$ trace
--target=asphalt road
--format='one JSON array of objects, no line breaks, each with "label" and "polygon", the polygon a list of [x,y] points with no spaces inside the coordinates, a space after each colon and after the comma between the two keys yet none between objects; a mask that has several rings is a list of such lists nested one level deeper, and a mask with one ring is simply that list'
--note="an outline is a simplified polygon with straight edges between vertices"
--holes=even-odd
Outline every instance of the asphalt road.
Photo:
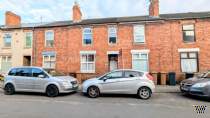
[{"label": "asphalt road", "polygon": [[179,93],[155,93],[152,98],[146,101],[140,99],[136,99],[135,96],[121,95],[105,95],[99,98],[95,99],[88,98],[78,93],[69,94],[60,96],[55,98],[48,98],[41,94],[34,94],[30,93],[26,94],[20,93],[10,96],[3,95],[3,91],[0,90],[0,118],[196,118],[197,114],[194,111],[193,105],[207,105],[208,107],[206,113],[199,117],[206,118],[210,118],[210,102],[205,99],[196,98],[183,96]]}]

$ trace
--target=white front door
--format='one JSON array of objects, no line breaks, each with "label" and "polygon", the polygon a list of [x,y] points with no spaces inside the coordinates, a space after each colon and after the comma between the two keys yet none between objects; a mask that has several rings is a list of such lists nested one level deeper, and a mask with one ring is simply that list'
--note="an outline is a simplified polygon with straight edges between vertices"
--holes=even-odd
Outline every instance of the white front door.
[{"label": "white front door", "polygon": [[110,67],[110,71],[115,70],[118,68],[118,66],[117,68],[118,64],[117,61],[113,60],[111,60],[109,65]]}]

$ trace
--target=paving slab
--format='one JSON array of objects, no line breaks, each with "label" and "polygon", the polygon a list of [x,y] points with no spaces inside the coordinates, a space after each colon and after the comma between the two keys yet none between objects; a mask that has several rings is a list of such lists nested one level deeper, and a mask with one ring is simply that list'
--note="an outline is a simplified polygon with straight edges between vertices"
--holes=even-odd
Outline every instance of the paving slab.
[{"label": "paving slab", "polygon": [[179,93],[180,92],[179,85],[174,86],[162,85],[157,85],[155,91],[155,93]]}]

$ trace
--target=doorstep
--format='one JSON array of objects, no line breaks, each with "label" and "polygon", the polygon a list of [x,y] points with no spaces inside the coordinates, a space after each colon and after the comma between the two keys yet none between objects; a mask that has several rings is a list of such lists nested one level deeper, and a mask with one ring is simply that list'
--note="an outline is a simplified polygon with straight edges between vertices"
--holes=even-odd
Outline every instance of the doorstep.
[{"label": "doorstep", "polygon": [[179,85],[174,86],[162,85],[156,85],[155,92],[156,93],[180,93]]}]

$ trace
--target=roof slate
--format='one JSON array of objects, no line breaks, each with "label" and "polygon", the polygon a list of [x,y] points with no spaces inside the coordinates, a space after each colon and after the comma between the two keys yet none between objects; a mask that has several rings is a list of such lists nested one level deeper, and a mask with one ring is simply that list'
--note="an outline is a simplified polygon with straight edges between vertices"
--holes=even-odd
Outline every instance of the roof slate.
[{"label": "roof slate", "polygon": [[37,28],[54,27],[66,26],[79,25],[86,25],[97,24],[114,23],[132,22],[147,22],[151,21],[166,20],[172,20],[189,19],[197,19],[210,18],[210,12],[191,12],[187,13],[183,13],[165,14],[160,14],[160,16],[159,17],[141,16],[122,17],[104,18],[89,19],[85,19],[79,22],[67,21],[58,21],[46,23],[35,23],[21,24],[21,26],[15,26],[11,27],[5,26],[1,26],[2,29],[26,28]]}]

